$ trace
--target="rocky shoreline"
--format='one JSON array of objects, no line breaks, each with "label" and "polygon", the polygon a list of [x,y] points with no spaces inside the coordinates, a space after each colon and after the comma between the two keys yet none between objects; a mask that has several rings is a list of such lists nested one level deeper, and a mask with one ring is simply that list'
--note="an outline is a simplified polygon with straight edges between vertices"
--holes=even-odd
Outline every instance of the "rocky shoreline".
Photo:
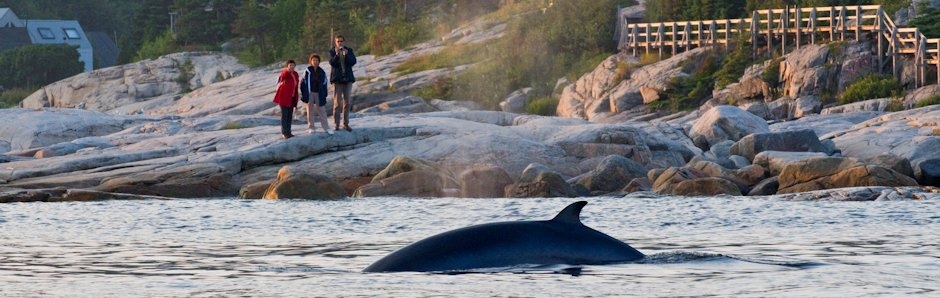
[{"label": "rocky shoreline", "polygon": [[[439,197],[562,197],[654,195],[690,196],[707,195],[757,196],[791,200],[881,200],[938,198],[940,170],[940,107],[934,106],[887,113],[888,98],[838,106],[824,106],[817,96],[824,88],[839,87],[866,73],[868,60],[834,56],[828,45],[808,45],[781,60],[782,98],[770,100],[761,74],[770,62],[751,66],[737,83],[714,92],[712,101],[694,111],[665,115],[648,109],[648,103],[657,101],[671,78],[685,75],[678,65],[684,60],[701,58],[705,50],[697,49],[639,68],[625,79],[618,79],[617,66],[634,58],[615,54],[573,83],[560,82],[557,117],[526,115],[518,110],[527,99],[523,89],[504,100],[503,111],[484,111],[471,102],[416,98],[407,93],[468,67],[458,67],[401,75],[390,70],[411,56],[436,52],[449,43],[481,42],[500,34],[500,24],[476,24],[456,35],[384,57],[363,56],[355,71],[366,79],[356,84],[351,132],[306,134],[305,114],[297,112],[293,128],[299,137],[282,140],[272,99],[277,67],[248,68],[220,53],[182,53],[82,74],[47,86],[23,101],[22,107],[0,111],[0,198],[0,202],[222,197],[324,199],[378,196]],[[912,90],[901,100],[906,108],[940,90],[937,84]],[[848,44],[842,53],[864,53],[865,42]]]}]

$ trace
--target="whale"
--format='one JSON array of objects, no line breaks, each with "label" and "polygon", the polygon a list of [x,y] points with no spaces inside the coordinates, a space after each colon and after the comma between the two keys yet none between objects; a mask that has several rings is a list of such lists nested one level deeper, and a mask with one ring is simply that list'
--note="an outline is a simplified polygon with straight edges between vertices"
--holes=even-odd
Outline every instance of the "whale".
[{"label": "whale", "polygon": [[569,205],[550,220],[497,222],[470,226],[444,232],[418,241],[403,247],[381,258],[365,268],[363,272],[457,272],[490,268],[500,268],[532,265],[537,266],[562,265],[599,265],[630,262],[642,259],[645,255],[624,242],[586,226],[581,222],[580,214],[587,201],[578,201]]}]

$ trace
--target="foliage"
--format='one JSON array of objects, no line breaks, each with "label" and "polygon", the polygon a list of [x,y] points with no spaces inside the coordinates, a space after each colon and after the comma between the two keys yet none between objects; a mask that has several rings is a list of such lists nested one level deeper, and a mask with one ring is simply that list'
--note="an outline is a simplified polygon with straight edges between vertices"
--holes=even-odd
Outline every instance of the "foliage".
[{"label": "foliage", "polygon": [[780,65],[783,60],[781,57],[776,59],[772,59],[767,67],[763,71],[761,75],[762,80],[768,87],[773,96],[775,96],[779,93],[778,91],[780,84]]},{"label": "foliage", "polygon": [[19,88],[11,89],[0,91],[0,108],[10,108],[17,107],[21,101],[33,93],[35,90]]},{"label": "foliage", "polygon": [[715,76],[716,88],[721,89],[738,81],[744,73],[747,68],[754,63],[752,52],[752,48],[749,41],[746,40],[747,35],[740,34],[722,63],[720,68],[716,71]]},{"label": "foliage", "polygon": [[915,105],[916,108],[919,108],[933,105],[940,104],[940,94],[934,94],[917,102]]},{"label": "foliage", "polygon": [[415,56],[394,67],[393,71],[401,73],[403,75],[426,70],[454,67],[461,65],[470,64],[487,59],[487,54],[485,45],[479,44],[464,44],[451,46],[446,48],[441,51],[428,55]]},{"label": "foliage", "polygon": [[25,87],[30,90],[33,86],[42,86],[82,72],[84,68],[83,64],[79,61],[79,56],[75,46],[67,45],[28,45],[0,52],[0,77],[0,85],[10,88]]},{"label": "foliage", "polygon": [[478,63],[472,68],[456,77],[449,98],[475,101],[487,108],[495,109],[504,95],[525,87],[532,87],[535,97],[551,94],[554,82],[562,76],[579,75],[588,69],[583,61],[592,60],[596,63],[599,57],[613,53],[615,46],[613,41],[614,17],[611,13],[619,2],[612,0],[595,1],[555,0],[550,7],[540,7],[540,3],[530,3],[529,12],[523,13],[512,19],[502,39],[487,44],[482,48],[488,58]]},{"label": "foliage", "polygon": [[546,116],[555,116],[558,103],[558,99],[551,96],[544,96],[531,100],[526,107],[527,113],[532,114]]},{"label": "foliage", "polygon": [[650,106],[655,109],[667,109],[673,113],[685,110],[696,108],[701,102],[709,97],[714,89],[715,85],[715,74],[722,63],[722,56],[712,52],[707,55],[703,60],[686,60],[681,65],[684,73],[690,74],[687,76],[680,76],[676,77],[668,83],[669,87],[665,93],[665,104],[669,106]]},{"label": "foliage", "polygon": [[910,25],[918,28],[918,30],[928,38],[935,38],[940,37],[940,7],[934,7],[932,8],[924,8],[917,17],[910,21]]},{"label": "foliage", "polygon": [[425,99],[436,99],[447,98],[447,95],[450,93],[453,86],[453,80],[449,78],[442,78],[435,81],[431,84],[425,87],[416,90],[411,94]]},{"label": "foliage", "polygon": [[174,39],[171,33],[168,31],[162,35],[153,40],[145,42],[135,56],[134,60],[138,61],[148,59],[154,59],[164,55],[176,52],[178,48]]},{"label": "foliage", "polygon": [[903,88],[898,80],[891,76],[875,74],[871,74],[860,78],[846,87],[844,91],[839,95],[839,104],[846,104],[871,99],[901,96]]}]

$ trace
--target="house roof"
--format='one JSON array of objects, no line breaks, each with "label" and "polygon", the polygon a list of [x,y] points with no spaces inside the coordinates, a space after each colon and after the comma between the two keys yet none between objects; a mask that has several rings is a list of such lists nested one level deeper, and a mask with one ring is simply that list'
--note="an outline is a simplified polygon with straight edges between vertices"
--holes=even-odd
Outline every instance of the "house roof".
[{"label": "house roof", "polygon": [[7,8],[0,8],[0,28],[23,27],[24,25],[22,21],[16,15],[11,9]]},{"label": "house roof", "polygon": [[31,41],[35,44],[64,44],[77,45],[81,48],[92,48],[85,33],[78,22],[74,20],[30,20],[27,24],[27,28]]},{"label": "house roof", "polygon": [[2,51],[14,48],[32,44],[28,34],[27,30],[24,28],[10,28],[0,27],[0,51]]}]

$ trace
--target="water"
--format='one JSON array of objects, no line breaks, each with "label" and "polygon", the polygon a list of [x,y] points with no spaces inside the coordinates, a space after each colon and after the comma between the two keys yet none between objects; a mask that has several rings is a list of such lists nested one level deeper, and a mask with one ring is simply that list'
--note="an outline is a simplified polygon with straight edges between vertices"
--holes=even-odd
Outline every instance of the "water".
[{"label": "water", "polygon": [[630,244],[651,257],[640,263],[581,267],[579,274],[553,268],[509,270],[477,274],[360,273],[367,265],[401,246],[446,230],[487,222],[549,219],[574,199],[444,199],[372,198],[330,202],[211,199],[0,204],[0,297],[232,297],[431,297],[736,296],[809,296],[820,297],[885,296],[940,296],[940,202],[932,201],[824,202],[789,202],[770,199],[734,198],[633,197],[629,198],[590,198],[581,216],[585,224]]}]

